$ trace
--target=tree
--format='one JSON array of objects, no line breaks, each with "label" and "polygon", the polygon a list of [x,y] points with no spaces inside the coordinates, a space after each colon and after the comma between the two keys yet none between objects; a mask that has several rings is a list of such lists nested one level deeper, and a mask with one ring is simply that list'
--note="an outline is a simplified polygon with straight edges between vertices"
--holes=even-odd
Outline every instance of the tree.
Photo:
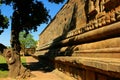
[{"label": "tree", "polygon": [[38,42],[34,40],[32,35],[31,34],[27,34],[27,36],[25,38],[26,32],[20,32],[19,36],[19,40],[21,45],[21,52],[23,52],[23,56],[26,52],[25,49],[30,48],[34,48],[35,50],[36,47],[36,43]]},{"label": "tree", "polygon": [[7,17],[2,15],[0,10],[0,34],[5,30],[3,29],[8,28],[8,18]]},{"label": "tree", "polygon": [[[49,21],[50,17],[47,10],[44,6],[43,3],[37,0],[1,0],[1,4],[4,4],[12,6],[14,11],[12,14],[11,21],[12,19],[11,24],[11,45],[12,49],[5,50],[5,57],[8,64],[9,70],[9,76],[15,78],[17,77],[24,78],[31,76],[30,71],[23,66],[20,59],[20,52],[21,48],[19,38],[19,34],[21,31],[25,31],[27,35],[31,30],[37,31],[37,27],[41,25],[39,24],[46,23]],[[59,3],[65,1],[63,0],[48,0],[51,2]],[[5,26],[1,27],[3,28],[3,29],[7,27]]]},{"label": "tree", "polygon": [[[4,30],[4,29],[8,28],[8,22],[9,22],[7,17],[2,14],[1,13],[1,9],[0,12],[0,35]],[[0,6],[1,4],[1,0],[0,1]]]},{"label": "tree", "polygon": [[19,36],[19,40],[21,44],[21,46],[24,46],[24,48],[35,48],[36,46],[37,41],[34,40],[32,35],[31,34],[27,34],[27,36],[25,38],[26,32],[20,32]]}]

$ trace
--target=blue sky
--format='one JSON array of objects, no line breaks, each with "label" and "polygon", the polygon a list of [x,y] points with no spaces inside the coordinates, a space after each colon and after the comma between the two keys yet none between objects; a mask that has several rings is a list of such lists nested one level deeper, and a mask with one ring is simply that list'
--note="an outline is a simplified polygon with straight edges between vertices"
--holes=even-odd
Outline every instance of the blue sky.
[{"label": "blue sky", "polygon": [[[63,4],[59,3],[61,4],[57,4],[48,2],[48,0],[39,0],[43,2],[45,7],[50,11],[49,14],[51,15],[52,19],[61,8],[65,2]],[[10,23],[8,29],[3,30],[5,31],[0,35],[0,43],[1,43],[7,46],[10,46],[10,35],[11,25]],[[0,5],[0,7],[2,14],[3,14],[9,18],[10,18],[11,14],[12,16],[12,12],[13,12],[11,7],[9,6],[2,5],[1,7]],[[39,34],[44,30],[47,25],[48,24],[42,24],[40,25],[42,26],[38,27],[38,31],[36,32],[32,32],[32,36],[33,35],[35,40],[38,40],[39,38]]]}]

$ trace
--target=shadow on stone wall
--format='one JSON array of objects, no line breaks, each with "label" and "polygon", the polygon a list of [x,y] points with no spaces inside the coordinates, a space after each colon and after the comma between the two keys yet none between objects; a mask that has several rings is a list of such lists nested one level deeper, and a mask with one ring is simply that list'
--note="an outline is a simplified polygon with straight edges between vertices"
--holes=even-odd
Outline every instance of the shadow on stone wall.
[{"label": "shadow on stone wall", "polygon": [[[58,38],[57,38],[53,40],[53,42],[48,49],[49,50],[46,54],[45,52],[45,55],[39,56],[39,58],[38,58],[40,63],[44,66],[41,67],[48,69],[46,70],[51,71],[55,69],[54,66],[55,65],[54,62],[55,57],[62,56],[71,56],[73,52],[73,50],[75,46],[72,45],[74,44],[69,43],[71,44],[67,43],[69,44],[63,44],[59,41],[65,40],[63,39],[66,39],[66,37],[69,31],[74,30],[76,27],[76,17],[77,9],[78,9],[76,4],[74,4],[72,11],[71,10],[72,16],[69,20],[64,26],[63,32],[61,37],[60,35]],[[63,51],[61,51],[61,47],[62,48],[65,47],[65,50]]]}]

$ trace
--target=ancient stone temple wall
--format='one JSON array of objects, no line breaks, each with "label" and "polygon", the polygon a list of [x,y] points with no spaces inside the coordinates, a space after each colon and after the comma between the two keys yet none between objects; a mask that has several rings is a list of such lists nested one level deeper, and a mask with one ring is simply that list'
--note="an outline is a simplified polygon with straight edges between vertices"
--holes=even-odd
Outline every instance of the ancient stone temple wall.
[{"label": "ancient stone temple wall", "polygon": [[[63,7],[54,18],[44,31],[40,34],[39,45],[42,45],[46,43],[54,41],[55,39],[63,35],[63,34],[65,35],[70,31],[74,29],[79,28],[85,25],[86,23],[86,19],[84,7],[85,5],[84,0],[78,1],[80,0],[70,0],[69,2],[68,0],[68,4],[67,2]],[[49,37],[47,36],[45,35],[49,35]]]},{"label": "ancient stone temple wall", "polygon": [[55,17],[47,27],[40,35],[40,38],[36,53],[35,55],[38,56],[44,56],[54,63],[55,68],[69,76],[76,80],[120,80],[120,29],[120,0],[68,0],[68,1],[58,13]]}]

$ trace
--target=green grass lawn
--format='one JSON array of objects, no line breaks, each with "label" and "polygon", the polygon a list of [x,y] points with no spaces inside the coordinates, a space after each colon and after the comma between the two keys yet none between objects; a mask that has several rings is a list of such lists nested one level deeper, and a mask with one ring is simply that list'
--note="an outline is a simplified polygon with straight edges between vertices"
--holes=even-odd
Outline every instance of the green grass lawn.
[{"label": "green grass lawn", "polygon": [[[3,78],[8,76],[8,67],[6,61],[4,57],[0,55],[0,78]],[[21,62],[22,60],[23,65],[26,65],[26,61],[25,57],[21,57]]]},{"label": "green grass lawn", "polygon": [[4,57],[0,55],[0,78],[7,77],[8,75],[8,68]]}]

